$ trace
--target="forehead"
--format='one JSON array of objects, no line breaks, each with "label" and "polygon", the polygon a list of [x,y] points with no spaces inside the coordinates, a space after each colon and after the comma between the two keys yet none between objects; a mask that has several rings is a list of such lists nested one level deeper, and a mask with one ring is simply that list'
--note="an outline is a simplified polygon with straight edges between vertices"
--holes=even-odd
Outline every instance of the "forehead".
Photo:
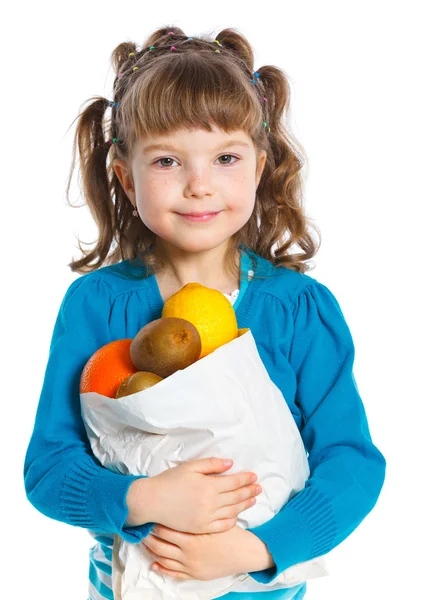
[{"label": "forehead", "polygon": [[253,149],[254,145],[249,135],[245,132],[241,130],[237,130],[230,132],[225,132],[216,128],[211,131],[207,131],[199,128],[195,129],[181,128],[177,130],[169,133],[148,135],[142,138],[138,142],[141,153],[148,153],[153,151],[167,149],[206,150],[214,151],[227,147],[239,147],[246,150]]}]

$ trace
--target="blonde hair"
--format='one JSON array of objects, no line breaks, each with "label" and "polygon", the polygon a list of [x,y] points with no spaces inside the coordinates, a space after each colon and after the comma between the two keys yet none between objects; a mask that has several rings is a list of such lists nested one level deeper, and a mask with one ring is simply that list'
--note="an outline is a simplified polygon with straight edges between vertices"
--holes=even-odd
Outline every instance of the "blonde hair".
[{"label": "blonde hair", "polygon": [[[275,265],[283,266],[302,273],[312,269],[307,262],[320,248],[320,232],[304,213],[302,168],[305,161],[305,151],[288,130],[286,119],[289,112],[290,90],[286,75],[276,66],[264,66],[257,69],[259,77],[253,85],[254,60],[253,50],[245,37],[234,29],[225,29],[216,36],[187,38],[181,29],[168,26],[155,31],[140,49],[131,41],[117,45],[112,54],[112,65],[116,75],[113,88],[114,107],[108,120],[105,111],[112,104],[103,97],[93,97],[86,108],[79,114],[74,140],[73,157],[67,189],[68,197],[78,146],[80,169],[85,200],[98,227],[98,238],[93,249],[84,250],[79,239],[79,247],[83,256],[69,264],[72,271],[84,273],[128,259],[132,261],[139,258],[145,265],[147,273],[156,272],[163,266],[149,250],[156,237],[133,212],[133,208],[113,169],[112,161],[117,158],[129,161],[134,143],[148,134],[166,134],[183,127],[212,131],[212,125],[227,133],[242,129],[250,136],[257,152],[265,149],[267,155],[252,214],[246,225],[231,238],[225,260],[226,269],[235,276],[238,272],[235,258],[238,247],[243,244]],[[309,225],[318,233],[319,241],[315,242],[309,230]],[[298,245],[301,253],[291,252]]]}]

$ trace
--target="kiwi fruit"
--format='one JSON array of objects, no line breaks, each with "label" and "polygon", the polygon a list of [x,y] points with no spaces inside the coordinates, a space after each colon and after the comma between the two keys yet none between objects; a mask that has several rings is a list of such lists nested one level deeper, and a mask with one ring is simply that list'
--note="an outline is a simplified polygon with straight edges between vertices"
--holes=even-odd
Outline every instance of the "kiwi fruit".
[{"label": "kiwi fruit", "polygon": [[151,322],[142,328],[134,338],[130,347],[130,356],[135,367],[140,371],[149,371],[164,378],[169,376],[178,370],[183,369],[197,361],[201,353],[201,339],[197,328],[190,322],[184,319],[176,317],[162,317]]},{"label": "kiwi fruit", "polygon": [[139,392],[150,387],[163,380],[163,378],[151,372],[138,371],[124,380],[120,385],[116,393],[116,399]]}]

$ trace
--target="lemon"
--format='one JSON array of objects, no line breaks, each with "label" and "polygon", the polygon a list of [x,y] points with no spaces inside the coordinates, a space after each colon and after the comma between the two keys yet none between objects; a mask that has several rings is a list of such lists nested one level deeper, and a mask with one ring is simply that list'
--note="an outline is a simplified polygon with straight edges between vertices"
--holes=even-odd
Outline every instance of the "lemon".
[{"label": "lemon", "polygon": [[165,302],[162,312],[162,317],[176,317],[185,319],[196,327],[200,335],[202,347],[199,359],[209,354],[219,347],[238,337],[238,327],[235,312],[231,303],[224,294],[217,290],[202,285],[198,283],[188,283]]}]

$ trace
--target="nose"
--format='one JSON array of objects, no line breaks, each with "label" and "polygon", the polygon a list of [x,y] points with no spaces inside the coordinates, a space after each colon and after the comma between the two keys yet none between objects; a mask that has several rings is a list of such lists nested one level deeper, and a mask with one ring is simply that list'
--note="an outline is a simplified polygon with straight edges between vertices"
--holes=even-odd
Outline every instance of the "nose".
[{"label": "nose", "polygon": [[186,177],[185,191],[185,195],[189,197],[196,197],[200,198],[212,194],[212,178],[211,174],[207,168],[198,169],[198,168],[189,172]]}]

